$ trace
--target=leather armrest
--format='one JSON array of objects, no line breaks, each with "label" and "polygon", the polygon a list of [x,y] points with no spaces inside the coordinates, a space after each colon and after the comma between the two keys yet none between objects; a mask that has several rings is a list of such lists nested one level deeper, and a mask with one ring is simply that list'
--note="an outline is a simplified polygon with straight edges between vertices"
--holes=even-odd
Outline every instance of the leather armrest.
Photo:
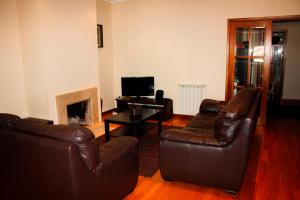
[{"label": "leather armrest", "polygon": [[2,129],[11,130],[12,126],[12,123],[15,121],[17,121],[21,119],[21,118],[15,115],[6,113],[0,113],[0,129]]},{"label": "leather armrest", "polygon": [[[138,177],[139,167],[137,139],[134,137],[124,136],[114,138],[110,141],[100,146],[100,159],[101,167],[97,174],[96,174],[99,185],[100,192],[101,194],[100,199],[123,199],[125,195],[123,194],[129,194],[134,188],[137,183]],[[114,189],[112,192],[112,188]]]},{"label": "leather armrest", "polygon": [[161,139],[175,142],[186,143],[203,145],[214,146],[223,146],[227,143],[218,141],[213,134],[207,133],[208,134],[204,133],[202,134],[191,132],[193,131],[188,131],[177,129],[168,129],[164,131],[163,131],[161,135]]},{"label": "leather armrest", "polygon": [[123,156],[133,151],[137,151],[137,145],[138,143],[136,138],[127,136],[124,136],[116,138],[104,144],[100,145],[100,156],[101,168],[105,168],[111,166],[115,161],[119,161]]},{"label": "leather armrest", "polygon": [[211,99],[204,99],[201,104],[199,110],[201,112],[205,112],[218,113],[224,106],[226,104],[225,101],[219,101]]}]

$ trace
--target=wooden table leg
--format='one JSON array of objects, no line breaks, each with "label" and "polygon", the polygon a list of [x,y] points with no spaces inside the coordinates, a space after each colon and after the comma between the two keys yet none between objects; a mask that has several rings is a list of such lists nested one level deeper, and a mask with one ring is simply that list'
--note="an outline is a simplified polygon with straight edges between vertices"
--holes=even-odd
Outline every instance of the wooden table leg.
[{"label": "wooden table leg", "polygon": [[107,121],[105,121],[105,140],[106,142],[110,140],[109,126],[109,122]]},{"label": "wooden table leg", "polygon": [[138,137],[138,129],[137,125],[132,125],[130,129],[131,130],[132,130],[134,137]]}]

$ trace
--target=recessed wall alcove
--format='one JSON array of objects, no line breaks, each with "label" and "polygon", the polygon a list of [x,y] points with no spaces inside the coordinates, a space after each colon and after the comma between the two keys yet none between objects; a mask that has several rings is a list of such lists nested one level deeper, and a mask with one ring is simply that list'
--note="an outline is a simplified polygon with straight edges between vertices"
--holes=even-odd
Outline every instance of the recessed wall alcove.
[{"label": "recessed wall alcove", "polygon": [[58,120],[58,124],[67,124],[69,123],[68,114],[68,106],[71,105],[81,102],[87,101],[87,109],[85,109],[89,112],[85,115],[86,119],[85,120],[87,125],[90,125],[99,122],[99,113],[98,98],[98,94],[97,89],[95,86],[94,88],[90,88],[76,91],[62,94],[56,96],[57,112]]}]

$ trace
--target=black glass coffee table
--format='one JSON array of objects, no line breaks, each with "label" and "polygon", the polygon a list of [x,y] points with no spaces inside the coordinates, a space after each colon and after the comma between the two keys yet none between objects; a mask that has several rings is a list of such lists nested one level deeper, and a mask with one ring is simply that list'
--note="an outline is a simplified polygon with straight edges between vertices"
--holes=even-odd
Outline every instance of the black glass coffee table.
[{"label": "black glass coffee table", "polygon": [[[111,117],[105,119],[105,140],[108,141],[110,140],[109,124],[111,123],[125,125],[132,127],[132,130],[137,130],[137,127],[150,118],[154,116],[156,116],[157,123],[158,127],[158,135],[160,135],[162,128],[162,123],[161,114],[162,110],[160,109],[153,109],[143,108],[142,111],[142,115],[138,116],[131,116],[129,112],[130,111],[125,111]],[[133,135],[137,135],[138,134],[134,131]]]}]

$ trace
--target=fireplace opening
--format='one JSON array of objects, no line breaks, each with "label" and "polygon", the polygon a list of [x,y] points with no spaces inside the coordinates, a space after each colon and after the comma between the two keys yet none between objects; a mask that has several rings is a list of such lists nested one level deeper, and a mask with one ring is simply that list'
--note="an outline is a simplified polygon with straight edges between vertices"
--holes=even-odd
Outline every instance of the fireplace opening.
[{"label": "fireplace opening", "polygon": [[68,124],[72,124],[87,125],[91,124],[91,117],[90,104],[90,100],[87,100],[68,105],[67,106]]}]

